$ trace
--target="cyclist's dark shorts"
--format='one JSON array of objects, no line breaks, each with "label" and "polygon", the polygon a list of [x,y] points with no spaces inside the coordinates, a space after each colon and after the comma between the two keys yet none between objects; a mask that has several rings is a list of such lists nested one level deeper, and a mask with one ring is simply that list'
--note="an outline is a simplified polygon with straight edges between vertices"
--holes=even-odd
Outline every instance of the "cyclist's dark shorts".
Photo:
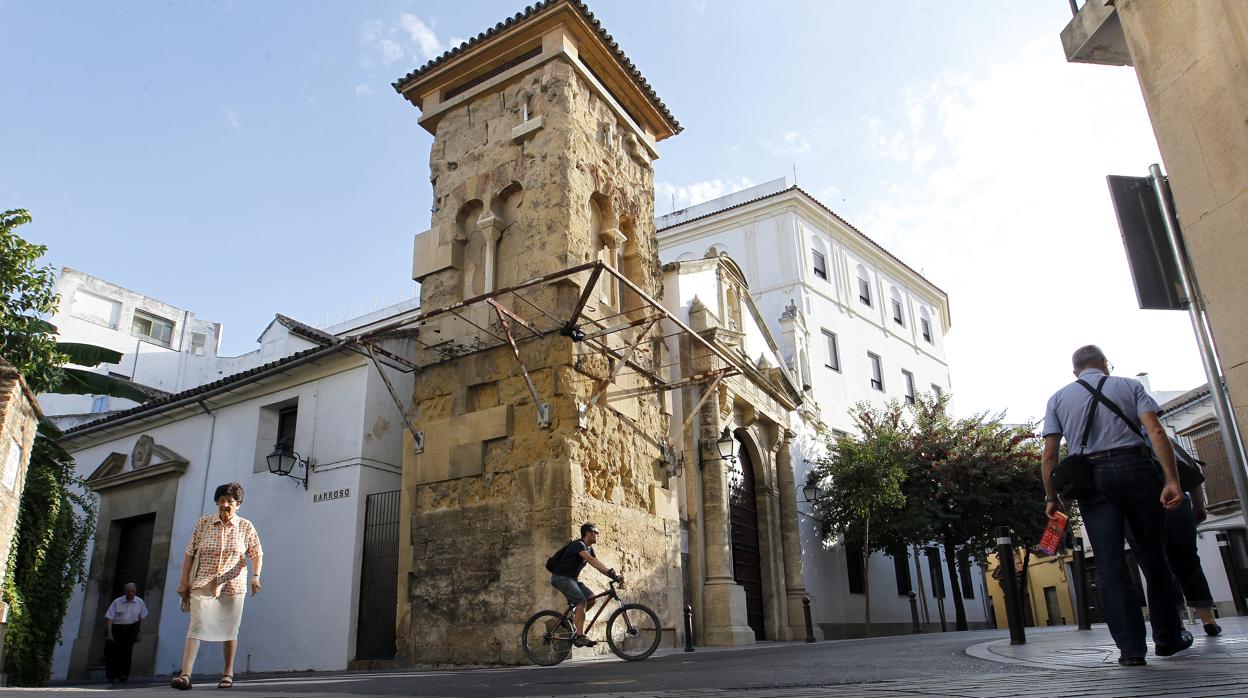
[{"label": "cyclist's dark shorts", "polygon": [[551,577],[550,584],[563,594],[571,605],[578,605],[586,601],[593,593],[586,585],[573,578],[556,574]]}]

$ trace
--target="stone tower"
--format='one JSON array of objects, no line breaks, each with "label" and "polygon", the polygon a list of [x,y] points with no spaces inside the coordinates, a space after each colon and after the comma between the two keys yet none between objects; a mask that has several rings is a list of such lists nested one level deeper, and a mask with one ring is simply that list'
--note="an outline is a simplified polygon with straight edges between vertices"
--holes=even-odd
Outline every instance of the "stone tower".
[{"label": "stone tower", "polygon": [[[532,612],[564,603],[549,585],[544,559],[574,536],[583,520],[596,522],[603,533],[598,555],[630,578],[628,597],[655,607],[667,628],[676,628],[682,603],[677,500],[659,460],[669,418],[660,392],[616,390],[582,414],[578,411],[611,374],[611,359],[556,331],[529,337],[517,350],[488,340],[506,334],[497,311],[487,303],[473,303],[420,327],[422,342],[448,348],[416,374],[410,417],[423,442],[409,436],[404,458],[397,639],[399,662],[504,663],[524,661],[519,644],[520,627]],[[431,229],[416,236],[413,275],[420,284],[424,314],[587,262],[602,261],[656,298],[662,285],[653,224],[653,167],[656,141],[678,133],[680,126],[625,55],[580,0],[551,0],[538,3],[399,80],[394,88],[421,111],[420,124],[435,136],[430,159],[434,207]],[[579,274],[534,291],[510,311],[564,318],[572,315],[588,276]],[[592,318],[637,317],[646,311],[623,285],[599,280],[584,311]],[[657,329],[632,354],[637,365],[659,367],[662,361]],[[616,347],[636,340],[642,326],[609,337]],[[582,579],[600,590],[606,582],[590,569]]]}]

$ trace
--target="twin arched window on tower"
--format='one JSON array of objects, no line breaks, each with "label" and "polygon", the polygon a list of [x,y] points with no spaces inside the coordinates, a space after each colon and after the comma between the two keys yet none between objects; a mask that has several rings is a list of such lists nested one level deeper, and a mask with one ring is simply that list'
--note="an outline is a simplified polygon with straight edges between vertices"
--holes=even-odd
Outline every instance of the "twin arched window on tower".
[{"label": "twin arched window on tower", "polygon": [[491,199],[488,207],[475,199],[464,204],[457,213],[455,242],[463,245],[463,299],[472,298],[522,281],[525,273],[516,265],[499,265],[499,259],[518,259],[517,254],[523,241],[513,231],[523,199],[523,188],[514,181]]},{"label": "twin arched window on tower", "polygon": [[[640,273],[635,234],[632,223],[628,219],[621,220],[608,198],[595,192],[590,198],[590,238],[596,252],[596,259],[634,283],[638,281]],[[599,299],[600,304],[617,312],[628,313],[640,311],[642,305],[631,291],[613,275],[604,274],[598,283]]]}]

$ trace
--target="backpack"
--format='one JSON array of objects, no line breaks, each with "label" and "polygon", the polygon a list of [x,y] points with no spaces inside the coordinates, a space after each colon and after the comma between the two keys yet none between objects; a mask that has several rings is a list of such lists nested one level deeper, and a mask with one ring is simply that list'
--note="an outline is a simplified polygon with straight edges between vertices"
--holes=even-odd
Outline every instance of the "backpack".
[{"label": "backpack", "polygon": [[560,561],[570,546],[574,541],[570,541],[569,543],[562,547],[555,553],[548,558],[545,564],[545,569],[553,574],[556,570]]}]

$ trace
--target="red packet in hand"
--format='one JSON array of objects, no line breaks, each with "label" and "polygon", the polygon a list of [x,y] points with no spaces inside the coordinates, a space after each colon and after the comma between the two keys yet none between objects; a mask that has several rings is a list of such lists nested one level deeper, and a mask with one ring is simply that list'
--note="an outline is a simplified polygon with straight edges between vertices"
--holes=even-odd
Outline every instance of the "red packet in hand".
[{"label": "red packet in hand", "polygon": [[1036,550],[1042,554],[1050,556],[1055,555],[1065,534],[1068,517],[1062,512],[1058,511],[1049,517],[1046,529]]}]

